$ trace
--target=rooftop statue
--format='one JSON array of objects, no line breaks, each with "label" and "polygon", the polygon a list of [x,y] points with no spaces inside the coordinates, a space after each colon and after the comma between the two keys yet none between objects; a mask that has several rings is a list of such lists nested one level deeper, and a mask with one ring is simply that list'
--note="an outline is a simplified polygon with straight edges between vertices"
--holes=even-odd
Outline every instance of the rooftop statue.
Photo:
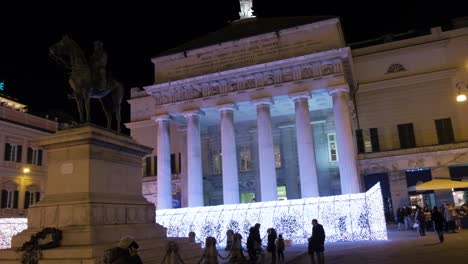
[{"label": "rooftop statue", "polygon": [[107,128],[111,129],[113,114],[115,114],[117,125],[117,131],[120,132],[121,120],[121,103],[123,98],[124,90],[123,85],[112,77],[110,73],[106,71],[107,63],[107,54],[103,48],[103,43],[99,41],[94,42],[94,51],[88,60],[85,54],[76,42],[65,35],[60,41],[52,45],[49,50],[49,54],[54,60],[63,65],[69,72],[69,83],[72,90],[70,97],[76,102],[80,120],[80,123],[86,123],[90,122],[90,99],[95,98],[99,99],[107,119]]}]

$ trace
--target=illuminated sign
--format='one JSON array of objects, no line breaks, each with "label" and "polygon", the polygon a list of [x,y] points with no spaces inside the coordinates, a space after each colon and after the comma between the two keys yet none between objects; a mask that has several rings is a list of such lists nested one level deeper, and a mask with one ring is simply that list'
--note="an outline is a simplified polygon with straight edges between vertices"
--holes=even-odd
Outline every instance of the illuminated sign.
[{"label": "illuminated sign", "polygon": [[4,82],[2,82],[4,81],[0,82],[0,91],[3,91],[4,89]]}]

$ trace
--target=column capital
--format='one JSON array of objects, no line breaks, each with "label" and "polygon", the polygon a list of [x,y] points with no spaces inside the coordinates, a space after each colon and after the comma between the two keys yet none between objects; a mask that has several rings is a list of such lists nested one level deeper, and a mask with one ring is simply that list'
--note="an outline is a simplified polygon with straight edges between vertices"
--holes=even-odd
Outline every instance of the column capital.
[{"label": "column capital", "polygon": [[171,116],[167,114],[163,114],[163,115],[152,116],[151,119],[156,122],[158,123],[161,122],[165,121],[169,121],[171,120]]},{"label": "column capital", "polygon": [[329,96],[330,95],[334,96],[333,95],[341,93],[349,93],[350,89],[348,84],[345,84],[341,85],[328,87]]},{"label": "column capital", "polygon": [[257,107],[258,107],[262,105],[272,105],[274,102],[272,98],[271,97],[267,97],[267,98],[254,99],[250,101]]},{"label": "column capital", "polygon": [[306,92],[301,92],[293,93],[289,94],[290,99],[291,99],[295,102],[296,100],[305,99],[310,99],[311,97],[311,95],[309,91],[304,91]]},{"label": "column capital", "polygon": [[238,110],[238,105],[234,103],[227,103],[229,104],[225,104],[219,105],[215,107],[219,112],[226,111],[233,111]]},{"label": "column capital", "polygon": [[196,110],[191,110],[182,112],[181,114],[186,118],[192,117],[193,116],[203,116],[206,114],[203,111],[199,109],[194,109]]}]

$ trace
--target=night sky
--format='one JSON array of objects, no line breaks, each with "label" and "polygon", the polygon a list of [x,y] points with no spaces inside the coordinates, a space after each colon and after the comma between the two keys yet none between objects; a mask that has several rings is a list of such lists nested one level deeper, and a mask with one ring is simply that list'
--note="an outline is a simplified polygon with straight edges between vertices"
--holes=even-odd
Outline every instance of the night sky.
[{"label": "night sky", "polygon": [[[124,3],[110,2],[106,4],[87,3],[80,1],[64,1],[59,4],[30,4],[20,3],[10,7],[3,2],[0,8],[0,81],[5,81],[4,94],[11,96],[28,105],[30,113],[36,114],[60,110],[77,117],[74,101],[67,99],[67,95],[70,91],[64,69],[48,57],[48,48],[65,34],[75,40],[87,54],[91,54],[94,40],[101,40],[109,56],[108,69],[126,86],[126,101],[131,87],[151,85],[154,81],[152,64],[150,59],[157,54],[227,25],[228,21],[238,20],[238,0],[173,0],[163,1],[159,0],[137,5],[135,0]],[[334,15],[340,17],[347,44],[380,37],[385,34],[406,32],[412,29],[428,29],[434,26],[449,26],[452,18],[468,15],[468,11],[460,4],[452,4],[442,8],[441,3],[450,3],[446,1],[432,4],[427,1],[412,1],[423,3],[423,6],[411,6],[395,1],[368,1],[368,5],[361,1],[345,1],[353,4],[340,4],[336,1],[308,1],[288,0],[284,1],[264,0],[253,1],[257,17]],[[103,124],[104,118],[98,103],[93,103],[93,122]],[[129,122],[129,106],[124,102],[123,122]]]}]

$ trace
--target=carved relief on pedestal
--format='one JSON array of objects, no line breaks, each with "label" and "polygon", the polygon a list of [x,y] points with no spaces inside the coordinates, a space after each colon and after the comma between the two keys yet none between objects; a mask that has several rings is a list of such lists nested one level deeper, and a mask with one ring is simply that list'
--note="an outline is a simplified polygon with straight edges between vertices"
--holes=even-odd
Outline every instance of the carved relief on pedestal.
[{"label": "carved relief on pedestal", "polygon": [[77,204],[79,205],[74,205],[74,210],[73,215],[74,213],[73,220],[73,225],[87,225],[89,224],[89,220],[90,210],[89,205],[83,204]]},{"label": "carved relief on pedestal", "polygon": [[146,207],[146,214],[147,216],[146,223],[154,223],[155,221],[156,214],[155,213],[155,208],[151,206],[147,206],[149,207]]},{"label": "carved relief on pedestal", "polygon": [[126,211],[126,223],[136,223],[136,215],[136,211],[135,213],[136,209],[133,207],[127,207],[125,211]]},{"label": "carved relief on pedestal", "polygon": [[52,206],[48,207],[45,207],[43,210],[43,223],[44,227],[54,227],[58,226],[58,206]]},{"label": "carved relief on pedestal", "polygon": [[104,224],[105,206],[101,205],[97,205],[93,204],[91,208],[91,224],[94,225],[100,225]]},{"label": "carved relief on pedestal", "polygon": [[135,219],[136,223],[145,223],[145,218],[146,220],[145,214],[145,210],[144,206],[139,206],[137,207],[136,208],[135,215]]},{"label": "carved relief on pedestal", "polygon": [[40,208],[29,208],[28,211],[28,224],[29,228],[38,228],[42,227],[42,208],[38,207]]},{"label": "carved relief on pedestal", "polygon": [[126,208],[123,206],[117,206],[116,211],[116,222],[120,224],[121,224],[125,223],[126,217]]},{"label": "carved relief on pedestal", "polygon": [[72,225],[73,221],[73,205],[63,205],[59,207],[60,216],[59,223],[59,227],[70,226]]}]

